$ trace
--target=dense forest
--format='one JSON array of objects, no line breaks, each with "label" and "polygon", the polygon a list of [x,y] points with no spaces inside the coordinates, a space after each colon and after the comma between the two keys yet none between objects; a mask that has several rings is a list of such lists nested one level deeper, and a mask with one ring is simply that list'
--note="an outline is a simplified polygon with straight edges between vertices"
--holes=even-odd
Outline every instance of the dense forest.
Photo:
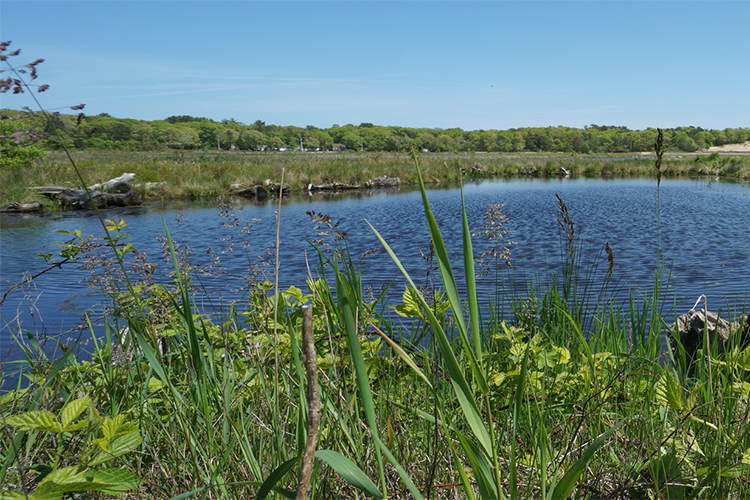
[{"label": "dense forest", "polygon": [[[415,128],[376,125],[369,123],[337,125],[328,128],[269,125],[259,119],[249,126],[234,119],[216,121],[206,118],[182,115],[154,121],[116,118],[104,113],[95,116],[56,114],[47,119],[40,113],[26,112],[23,127],[16,121],[14,125],[19,128],[33,127],[45,133],[40,145],[47,149],[60,149],[60,140],[53,130],[54,126],[68,147],[84,150],[115,150],[142,151],[166,149],[261,150],[303,150],[311,151],[336,149],[397,152],[414,147],[432,152],[470,151],[511,152],[529,151],[591,153],[622,153],[648,151],[653,148],[656,129],[631,130],[623,126],[550,127],[465,131],[459,128]],[[670,151],[696,152],[706,147],[750,141],[750,128],[728,128],[721,130],[708,130],[693,126],[665,129],[665,144]],[[16,116],[19,111],[1,110],[3,116]]]}]

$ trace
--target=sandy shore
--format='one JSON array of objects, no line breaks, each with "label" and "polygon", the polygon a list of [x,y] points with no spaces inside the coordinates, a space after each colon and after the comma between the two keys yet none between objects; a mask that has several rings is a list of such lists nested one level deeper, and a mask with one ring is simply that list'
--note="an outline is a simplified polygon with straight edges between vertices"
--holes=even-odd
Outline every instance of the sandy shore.
[{"label": "sandy shore", "polygon": [[746,142],[738,144],[728,144],[720,146],[715,146],[711,147],[706,150],[708,152],[750,152],[750,141],[746,141]]}]

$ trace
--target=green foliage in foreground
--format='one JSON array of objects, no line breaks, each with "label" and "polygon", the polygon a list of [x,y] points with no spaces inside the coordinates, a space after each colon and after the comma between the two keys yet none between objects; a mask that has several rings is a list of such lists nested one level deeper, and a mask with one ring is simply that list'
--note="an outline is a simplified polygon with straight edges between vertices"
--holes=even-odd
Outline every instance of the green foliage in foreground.
[{"label": "green foliage in foreground", "polygon": [[[661,334],[675,311],[663,311],[660,278],[641,300],[634,295],[628,309],[614,308],[606,298],[594,305],[585,303],[575,250],[571,247],[563,276],[522,303],[518,297],[504,297],[519,304],[513,321],[501,321],[493,311],[481,312],[475,288],[471,237],[465,213],[463,235],[467,304],[459,297],[455,263],[451,263],[422,185],[425,211],[443,287],[421,292],[384,240],[380,240],[410,284],[394,311],[406,324],[383,314],[377,298],[368,299],[362,290],[360,270],[342,245],[333,256],[320,251],[320,277],[307,279],[307,293],[296,287],[274,294],[271,285],[260,281],[244,304],[233,304],[230,314],[214,319],[196,314],[189,288],[190,273],[169,241],[175,271],[172,284],[160,285],[126,281],[108,290],[116,305],[104,339],[96,340],[90,360],[76,360],[70,347],[58,361],[47,359],[35,335],[24,331],[18,342],[28,355],[23,374],[29,385],[1,396],[3,432],[0,438],[0,498],[18,498],[23,490],[43,499],[48,490],[89,499],[131,490],[139,498],[294,498],[299,460],[306,442],[309,411],[301,347],[302,304],[313,303],[322,420],[311,485],[311,498],[395,497],[402,498],[744,498],[750,495],[750,428],[746,423],[750,407],[750,351],[731,346],[721,358],[700,354],[691,380],[682,360],[661,353]],[[132,257],[121,222],[107,221],[116,263]],[[80,234],[73,232],[63,251],[70,255],[82,247]]]}]

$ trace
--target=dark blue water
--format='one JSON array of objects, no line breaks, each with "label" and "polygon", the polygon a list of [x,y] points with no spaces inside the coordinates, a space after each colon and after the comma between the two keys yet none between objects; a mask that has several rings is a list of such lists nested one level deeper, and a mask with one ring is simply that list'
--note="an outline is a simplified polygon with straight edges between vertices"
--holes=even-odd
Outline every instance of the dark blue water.
[{"label": "dark blue water", "polygon": [[[613,248],[615,263],[612,282],[619,287],[619,298],[626,300],[629,289],[643,294],[652,288],[658,263],[657,228],[661,227],[661,244],[670,278],[667,298],[680,312],[686,312],[700,294],[707,294],[709,309],[743,307],[750,285],[750,190],[747,185],[696,180],[668,180],[661,182],[659,221],[655,180],[522,179],[486,181],[464,187],[471,231],[482,231],[483,215],[489,203],[502,203],[513,242],[511,270],[500,266],[500,278],[521,284],[562,273],[561,254],[565,246],[557,220],[559,207],[554,193],[561,195],[574,221],[583,275],[600,290],[607,272],[605,241]],[[245,204],[237,214],[248,229],[224,226],[215,202],[109,210],[105,217],[126,220],[128,239],[158,267],[153,280],[172,268],[162,256],[162,247],[156,236],[165,234],[165,221],[175,242],[190,246],[190,264],[203,269],[219,258],[221,263],[200,276],[202,290],[195,299],[206,310],[220,311],[218,304],[240,299],[251,265],[267,260],[275,238],[275,202],[263,205]],[[284,201],[281,211],[280,286],[296,285],[306,291],[306,256],[314,272],[318,266],[317,253],[306,239],[322,239],[332,243],[330,236],[320,236],[307,211],[329,214],[339,231],[345,231],[351,254],[356,260],[369,250],[382,248],[365,221],[369,221],[387,240],[418,284],[426,283],[429,268],[422,255],[429,252],[429,239],[419,191],[364,193],[330,198],[299,197]],[[101,293],[85,284],[92,271],[67,264],[38,277],[31,285],[12,291],[0,308],[0,360],[19,357],[11,337],[24,330],[62,336],[79,326],[86,311],[96,318],[101,311]],[[66,213],[41,216],[2,216],[0,259],[2,290],[47,267],[37,253],[56,252],[56,245],[70,237],[54,230],[80,231],[100,237],[104,234],[97,218],[92,214]],[[460,279],[462,275],[460,197],[458,188],[431,190],[428,196]],[[362,258],[363,282],[376,293],[392,282],[390,301],[396,302],[404,288],[400,272],[383,250]],[[494,274],[478,278],[482,303],[493,302],[498,288]],[[476,256],[490,245],[483,237],[474,238]],[[234,251],[226,249],[234,237]],[[226,272],[216,275],[219,266]]]}]

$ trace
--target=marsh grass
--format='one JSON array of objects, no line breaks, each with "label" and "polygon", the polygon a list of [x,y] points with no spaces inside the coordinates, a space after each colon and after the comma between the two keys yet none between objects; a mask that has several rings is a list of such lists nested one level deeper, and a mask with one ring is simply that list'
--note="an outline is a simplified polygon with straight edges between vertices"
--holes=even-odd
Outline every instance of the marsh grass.
[{"label": "marsh grass", "polygon": [[[89,359],[78,358],[69,346],[59,360],[43,357],[41,335],[22,331],[27,349],[23,375],[27,385],[1,395],[3,430],[0,440],[0,495],[32,493],[41,471],[78,464],[87,440],[19,430],[6,423],[9,416],[35,410],[55,411],[86,394],[102,415],[125,414],[138,425],[143,442],[137,453],[116,458],[113,464],[138,476],[143,482],[132,495],[138,498],[190,498],[295,497],[297,468],[307,440],[308,405],[301,345],[302,305],[312,304],[321,407],[320,438],[310,477],[310,498],[665,498],[744,498],[750,494],[750,440],[748,433],[750,352],[738,345],[723,356],[706,353],[698,357],[693,378],[687,378],[684,359],[662,351],[661,335],[677,314],[663,292],[669,273],[657,272],[652,290],[632,292],[629,304],[618,304],[610,293],[613,260],[602,258],[608,277],[601,291],[590,293],[592,269],[582,269],[573,212],[560,200],[562,276],[529,287],[527,296],[505,295],[496,300],[518,304],[514,320],[503,321],[496,313],[480,320],[470,225],[480,224],[463,216],[463,264],[450,263],[423,184],[435,172],[421,166],[412,174],[420,185],[440,282],[435,283],[439,301],[421,292],[383,239],[378,236],[412,291],[402,309],[409,322],[394,321],[376,297],[369,297],[362,289],[363,266],[348,253],[345,239],[333,238],[334,253],[319,246],[317,274],[300,278],[300,286],[272,293],[273,285],[257,281],[246,300],[231,305],[229,314],[212,317],[197,309],[186,271],[165,226],[165,239],[175,273],[158,291],[168,304],[167,314],[154,314],[136,280],[120,290],[141,306],[121,307],[108,321],[103,339],[89,331],[94,348]],[[234,175],[231,164],[206,157],[195,174],[224,179]],[[159,166],[161,172],[192,166],[193,158],[176,155]],[[462,265],[467,296],[459,296],[455,265]],[[101,177],[134,169],[118,165]],[[137,255],[120,253],[119,261],[135,260]],[[99,431],[91,427],[85,434],[94,439]],[[95,168],[79,157],[83,170]]]},{"label": "marsh grass", "polygon": [[[313,153],[173,151],[161,152],[131,152],[71,151],[72,156],[85,179],[92,184],[109,180],[128,172],[136,174],[135,184],[166,183],[151,189],[137,188],[148,199],[208,199],[232,192],[231,184],[255,185],[264,183],[268,178],[277,183],[283,169],[292,190],[301,193],[311,184],[339,182],[347,184],[364,184],[367,180],[382,176],[399,177],[404,185],[419,185],[410,155],[390,153]],[[558,154],[466,154],[428,153],[420,157],[423,180],[428,185],[458,183],[462,169],[466,170],[467,181],[524,175],[535,170],[541,177],[555,177],[562,166],[574,175],[592,177],[649,177],[655,175],[650,161],[636,160],[591,159],[586,157]],[[13,201],[39,201],[40,197],[26,188],[41,185],[77,186],[80,181],[64,153],[52,152],[46,157],[35,161],[33,165],[21,171],[0,170],[0,206]],[[679,156],[665,155],[662,171],[665,176],[709,175],[729,179],[750,178],[750,161],[747,157]],[[479,162],[484,170],[472,172],[472,167]],[[55,208],[50,202],[48,208]]]}]

